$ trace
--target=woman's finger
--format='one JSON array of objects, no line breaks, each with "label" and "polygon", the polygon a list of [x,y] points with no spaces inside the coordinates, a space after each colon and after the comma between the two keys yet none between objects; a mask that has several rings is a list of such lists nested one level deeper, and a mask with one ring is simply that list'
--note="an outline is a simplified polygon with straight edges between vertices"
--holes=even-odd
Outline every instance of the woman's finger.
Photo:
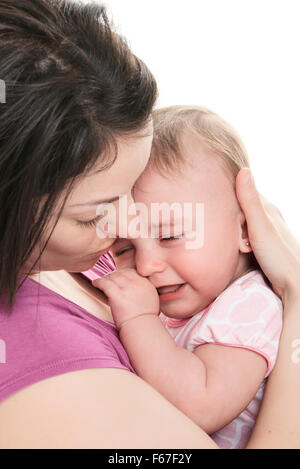
[{"label": "woman's finger", "polygon": [[249,169],[243,168],[239,173],[236,179],[236,190],[238,199],[246,218],[249,238],[254,254],[262,269],[271,282],[274,290],[284,299],[285,292],[293,286],[294,276],[298,277],[297,248],[297,242],[294,242],[284,221],[272,204],[270,204],[265,207],[262,199],[256,188]]},{"label": "woman's finger", "polygon": [[265,209],[268,214],[272,219],[274,218],[277,220],[279,216],[283,221],[285,221],[283,216],[282,214],[276,205],[272,204],[265,196],[260,193],[259,195]]},{"label": "woman's finger", "polygon": [[[279,236],[296,258],[300,258],[300,242],[291,232],[281,213],[278,208],[258,192],[255,186],[253,179],[248,182],[252,172],[247,168],[243,168],[239,173],[236,180],[236,193],[242,209],[246,217],[250,242],[253,248],[261,249],[262,245],[264,249],[267,249],[266,239],[268,239],[268,243],[277,242],[277,237]],[[280,249],[282,246],[278,246]]]},{"label": "woman's finger", "polygon": [[300,259],[300,241],[294,236],[279,209],[273,204],[267,200],[264,196],[260,195],[264,205],[266,211],[272,221],[275,225],[277,230],[281,237],[287,245],[292,253],[296,256],[296,258]]},{"label": "woman's finger", "polygon": [[236,194],[247,221],[248,230],[251,246],[257,242],[259,242],[261,237],[268,236],[268,233],[274,231],[274,227],[266,211],[265,211],[263,203],[259,193],[256,188],[251,171],[247,168],[243,168],[238,174],[236,180]]}]

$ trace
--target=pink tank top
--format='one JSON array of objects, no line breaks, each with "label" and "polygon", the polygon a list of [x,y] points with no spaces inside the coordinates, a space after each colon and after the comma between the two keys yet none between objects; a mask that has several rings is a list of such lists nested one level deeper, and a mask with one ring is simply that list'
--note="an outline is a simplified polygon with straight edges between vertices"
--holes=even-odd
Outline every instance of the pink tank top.
[{"label": "pink tank top", "polygon": [[[96,317],[78,305],[30,278],[26,278],[17,293],[13,309],[10,315],[0,298],[0,402],[12,394],[34,383],[53,376],[77,370],[91,368],[120,368],[135,372],[130,363],[128,356],[119,339],[117,330],[113,324],[107,321]],[[101,257],[93,268],[82,274],[91,280],[116,269],[111,254]]]}]

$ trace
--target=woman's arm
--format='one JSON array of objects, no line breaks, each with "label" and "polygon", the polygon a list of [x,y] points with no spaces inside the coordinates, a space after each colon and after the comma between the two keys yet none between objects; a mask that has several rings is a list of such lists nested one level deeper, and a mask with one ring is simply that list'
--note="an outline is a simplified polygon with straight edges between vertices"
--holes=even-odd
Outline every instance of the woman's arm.
[{"label": "woman's arm", "polygon": [[56,376],[36,383],[14,394],[0,404],[0,449],[25,448],[119,448],[165,448],[174,449],[185,448],[189,449],[196,448],[216,449],[216,445],[205,433],[150,386],[128,370],[102,368],[76,371]]},{"label": "woman's arm", "polygon": [[271,282],[275,291],[281,296],[284,304],[284,311],[283,328],[277,361],[274,369],[269,378],[259,416],[247,448],[300,448],[300,336],[300,244],[289,231],[278,210],[261,197],[255,187],[253,180],[249,180],[250,170],[244,169],[237,175],[236,188],[238,198],[247,220],[249,236],[252,248],[259,263]]}]

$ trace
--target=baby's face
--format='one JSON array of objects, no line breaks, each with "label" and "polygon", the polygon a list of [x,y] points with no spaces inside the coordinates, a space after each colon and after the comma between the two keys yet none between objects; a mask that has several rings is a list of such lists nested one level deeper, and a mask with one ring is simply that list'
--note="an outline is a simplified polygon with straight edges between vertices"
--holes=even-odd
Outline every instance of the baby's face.
[{"label": "baby's face", "polygon": [[[117,241],[112,248],[117,268],[136,267],[139,274],[148,278],[158,290],[160,297],[160,309],[167,316],[180,319],[193,316],[208,305],[233,281],[245,272],[249,266],[247,254],[251,249],[245,244],[248,240],[244,217],[237,202],[233,185],[220,163],[219,159],[201,145],[195,137],[189,135],[183,142],[185,150],[189,155],[189,160],[195,161],[194,168],[186,166],[183,176],[166,178],[153,171],[146,171],[139,179],[134,189],[134,201],[145,204],[149,215],[148,226],[148,238],[139,238],[130,240],[122,239]],[[159,204],[166,203],[170,205],[178,203],[182,213],[178,212],[179,216],[172,216],[172,227],[162,226],[162,216],[158,227],[150,213],[154,203]],[[188,243],[190,234],[193,230],[201,234],[202,247]],[[192,225],[187,229],[190,219],[184,207],[192,208]],[[201,204],[202,209],[196,217],[196,204]]]}]

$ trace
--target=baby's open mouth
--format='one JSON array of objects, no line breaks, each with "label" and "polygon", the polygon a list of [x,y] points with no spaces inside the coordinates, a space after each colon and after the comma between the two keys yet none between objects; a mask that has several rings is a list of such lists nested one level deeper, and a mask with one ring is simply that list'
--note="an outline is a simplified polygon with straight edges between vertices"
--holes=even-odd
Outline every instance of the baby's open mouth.
[{"label": "baby's open mouth", "polygon": [[161,295],[168,293],[172,293],[177,291],[184,284],[182,283],[183,284],[170,285],[159,287],[157,289],[158,294]]}]

